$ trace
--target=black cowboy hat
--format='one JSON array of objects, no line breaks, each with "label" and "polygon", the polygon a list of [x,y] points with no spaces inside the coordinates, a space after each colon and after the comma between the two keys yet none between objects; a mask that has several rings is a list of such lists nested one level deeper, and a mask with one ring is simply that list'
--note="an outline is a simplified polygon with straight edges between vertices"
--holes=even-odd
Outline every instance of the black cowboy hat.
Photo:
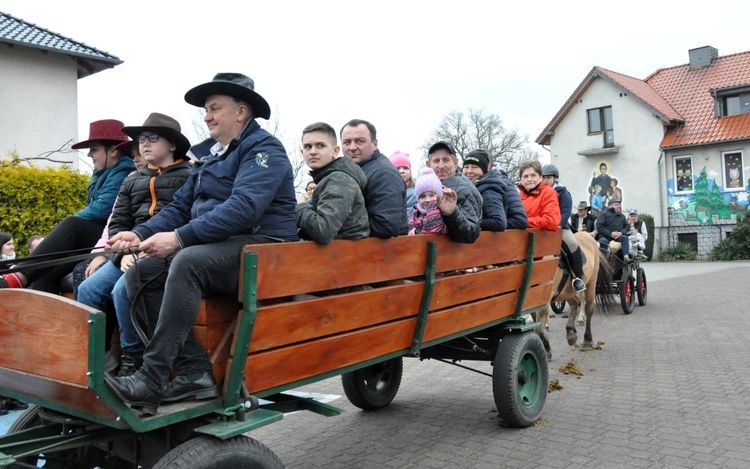
[{"label": "black cowboy hat", "polygon": [[196,86],[185,94],[185,101],[190,104],[199,107],[203,107],[208,97],[214,95],[223,95],[230,96],[239,101],[246,102],[250,107],[252,111],[253,117],[258,117],[266,119],[270,119],[270,107],[267,101],[260,95],[254,91],[254,83],[252,79],[242,74],[236,73],[219,73],[214,76],[213,81]]},{"label": "black cowboy hat", "polygon": [[122,132],[137,141],[139,135],[144,131],[151,131],[163,137],[175,145],[176,148],[175,153],[175,158],[184,158],[191,145],[189,141],[181,132],[181,127],[178,121],[171,117],[166,115],[154,112],[149,115],[142,126],[130,126],[122,128]]}]

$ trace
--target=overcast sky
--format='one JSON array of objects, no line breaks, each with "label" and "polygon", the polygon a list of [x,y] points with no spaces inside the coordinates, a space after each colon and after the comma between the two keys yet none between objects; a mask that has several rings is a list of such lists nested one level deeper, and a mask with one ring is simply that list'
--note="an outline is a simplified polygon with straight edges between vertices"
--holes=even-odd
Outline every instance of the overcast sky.
[{"label": "overcast sky", "polygon": [[[87,138],[89,121],[114,117],[129,125],[140,125],[151,111],[169,114],[180,120],[185,134],[196,144],[192,124],[200,119],[197,110],[183,101],[186,90],[211,79],[216,72],[241,72],[251,77],[278,117],[281,139],[290,150],[305,125],[319,120],[339,128],[350,118],[369,119],[378,129],[379,147],[387,156],[397,150],[409,152],[415,165],[424,157],[420,148],[441,118],[452,110],[482,109],[500,116],[507,128],[516,128],[533,142],[592,67],[597,65],[642,79],[658,69],[688,63],[688,49],[712,45],[722,56],[750,49],[750,39],[745,22],[750,16],[750,2],[717,0],[711,2],[605,1],[517,1],[515,5],[489,0],[433,1],[215,1],[211,2],[123,1],[0,0],[0,10],[119,57],[125,63],[79,81],[79,138]],[[535,142],[531,148],[547,155]]]}]

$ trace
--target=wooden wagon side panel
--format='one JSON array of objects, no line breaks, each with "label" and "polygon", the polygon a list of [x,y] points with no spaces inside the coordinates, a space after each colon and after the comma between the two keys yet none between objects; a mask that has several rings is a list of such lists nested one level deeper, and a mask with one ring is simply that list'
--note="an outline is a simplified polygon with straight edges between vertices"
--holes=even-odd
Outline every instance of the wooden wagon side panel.
[{"label": "wooden wagon side panel", "polygon": [[3,313],[0,317],[0,367],[6,369],[43,377],[55,381],[86,387],[87,383],[89,335],[89,316],[93,309],[56,295],[24,289],[2,289],[0,293],[0,302],[3,306]]}]

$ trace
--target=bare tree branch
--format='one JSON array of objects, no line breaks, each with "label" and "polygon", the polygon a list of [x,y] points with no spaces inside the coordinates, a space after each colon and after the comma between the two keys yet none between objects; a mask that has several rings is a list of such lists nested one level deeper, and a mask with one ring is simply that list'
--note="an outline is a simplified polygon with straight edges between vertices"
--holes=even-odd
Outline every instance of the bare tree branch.
[{"label": "bare tree branch", "polygon": [[530,159],[538,159],[539,155],[529,147],[528,135],[521,135],[517,129],[506,129],[500,116],[480,110],[470,109],[467,116],[462,112],[453,110],[448,113],[431,133],[430,140],[424,143],[421,147],[425,153],[434,142],[441,140],[451,143],[454,147],[460,158],[475,149],[483,149],[492,155],[494,164],[503,168],[514,182],[518,182],[518,169],[520,162]]}]

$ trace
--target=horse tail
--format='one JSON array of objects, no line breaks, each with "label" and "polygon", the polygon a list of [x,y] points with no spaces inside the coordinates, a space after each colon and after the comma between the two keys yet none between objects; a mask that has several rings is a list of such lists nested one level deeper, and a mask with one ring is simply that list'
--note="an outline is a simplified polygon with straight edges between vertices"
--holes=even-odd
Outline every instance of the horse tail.
[{"label": "horse tail", "polygon": [[596,301],[601,306],[604,313],[607,314],[609,311],[615,304],[613,297],[609,292],[609,288],[613,281],[613,277],[614,273],[607,259],[605,254],[599,251],[599,267],[596,285]]}]

